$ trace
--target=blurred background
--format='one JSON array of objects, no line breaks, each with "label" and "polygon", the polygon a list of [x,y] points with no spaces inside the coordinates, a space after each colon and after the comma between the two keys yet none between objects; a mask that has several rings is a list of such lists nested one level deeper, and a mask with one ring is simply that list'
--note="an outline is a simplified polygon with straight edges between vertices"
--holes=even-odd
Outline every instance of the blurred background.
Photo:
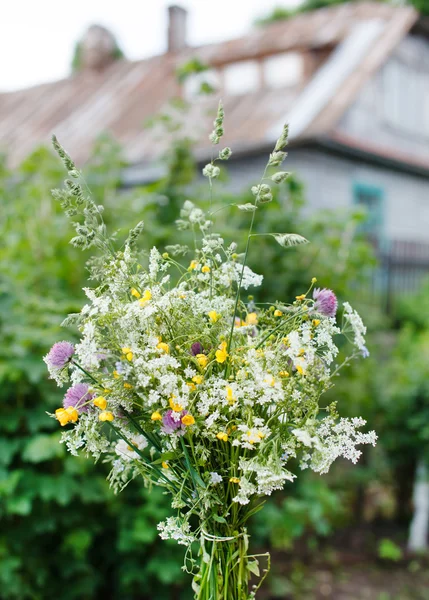
[{"label": "blurred background", "polygon": [[[0,32],[0,439],[0,598],[6,600],[94,599],[131,600],[190,600],[189,580],[181,570],[183,548],[159,540],[155,525],[169,513],[168,499],[157,490],[148,491],[136,481],[115,497],[105,481],[109,466],[66,455],[57,425],[45,412],[61,404],[62,392],[47,377],[42,357],[57,339],[75,339],[77,332],[59,328],[65,314],[78,311],[84,301],[85,256],[67,243],[73,233],[49,194],[63,180],[62,166],[49,147],[53,132],[82,169],[97,201],[106,205],[106,222],[120,233],[143,218],[147,227],[141,250],[178,240],[174,224],[184,198],[205,203],[210,195],[199,174],[212,153],[207,139],[220,96],[226,111],[224,143],[234,152],[214,190],[218,203],[245,203],[285,122],[290,123],[289,179],[279,187],[256,227],[261,231],[296,231],[311,240],[310,246],[286,252],[263,240],[251,251],[250,266],[265,275],[265,287],[255,293],[258,300],[286,300],[306,290],[313,275],[360,311],[368,325],[370,357],[347,368],[325,401],[337,401],[343,416],[361,414],[380,435],[376,449],[365,449],[358,467],[339,462],[325,478],[304,471],[298,481],[272,497],[252,525],[253,547],[272,550],[273,569],[260,599],[313,600],[429,600],[428,520],[429,516],[429,235],[429,15],[429,1],[343,3],[336,0],[307,0],[302,4],[256,0],[189,0],[176,7],[162,1],[112,3],[75,1],[70,7],[47,0],[38,3],[10,3],[3,10]],[[220,212],[218,226],[228,239],[245,240],[246,216]]]}]

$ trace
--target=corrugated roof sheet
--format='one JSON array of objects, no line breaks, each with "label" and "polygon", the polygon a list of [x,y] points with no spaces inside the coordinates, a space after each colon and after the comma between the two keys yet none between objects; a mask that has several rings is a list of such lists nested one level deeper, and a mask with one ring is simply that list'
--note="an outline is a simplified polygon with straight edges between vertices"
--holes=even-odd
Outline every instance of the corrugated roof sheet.
[{"label": "corrugated roof sheet", "polygon": [[[124,61],[116,62],[101,73],[84,71],[63,80],[19,91],[0,94],[0,148],[5,150],[12,165],[16,164],[40,143],[47,143],[54,132],[77,162],[86,161],[91,145],[101,132],[108,131],[123,145],[128,159],[133,163],[150,161],[163,150],[163,143],[158,138],[156,131],[149,131],[143,127],[145,120],[164,107],[169,99],[181,93],[175,75],[176,67],[195,55],[213,67],[242,60],[256,58],[290,50],[304,50],[310,56],[317,49],[330,50],[343,41],[357,22],[381,18],[386,24],[380,49],[380,59],[387,56],[397,42],[400,35],[404,35],[416,20],[416,13],[410,7],[394,7],[388,4],[363,2],[347,4],[299,15],[291,19],[253,30],[246,36],[225,42],[187,49],[175,54],[170,53],[135,62]],[[250,149],[266,145],[274,126],[281,122],[298,99],[306,81],[293,88],[277,89],[261,88],[254,92],[235,96],[222,95],[226,113],[224,142],[239,150]],[[207,136],[217,104],[216,98],[195,101],[184,122],[200,141],[199,146],[201,153],[208,145]],[[319,134],[329,130],[339,117],[337,101],[333,115],[326,106],[318,125],[313,123],[311,129]],[[351,98],[345,89],[342,108],[346,107]],[[351,89],[356,93],[355,77]]]}]

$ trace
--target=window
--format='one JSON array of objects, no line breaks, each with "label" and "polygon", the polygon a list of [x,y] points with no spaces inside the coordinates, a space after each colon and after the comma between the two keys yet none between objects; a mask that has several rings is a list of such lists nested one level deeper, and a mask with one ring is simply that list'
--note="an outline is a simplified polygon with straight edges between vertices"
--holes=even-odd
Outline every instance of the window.
[{"label": "window", "polygon": [[296,52],[287,52],[268,57],[264,62],[264,72],[265,82],[267,86],[274,88],[288,87],[297,85],[302,80],[303,64],[303,59],[302,55]]},{"label": "window", "polygon": [[255,91],[259,88],[260,80],[260,73],[258,61],[249,60],[228,64],[224,70],[224,80],[225,90],[227,94],[238,95],[249,93]]},{"label": "window", "polygon": [[373,239],[379,239],[382,235],[384,216],[384,197],[383,190],[376,186],[359,183],[355,183],[353,187],[353,196],[354,204],[365,209],[366,214],[366,218],[360,229]]},{"label": "window", "polygon": [[414,134],[422,134],[422,121],[424,121],[424,91],[427,81],[427,74],[411,69],[409,66],[398,61],[392,60],[385,65],[383,72],[383,91],[385,118],[389,124],[399,130]]}]

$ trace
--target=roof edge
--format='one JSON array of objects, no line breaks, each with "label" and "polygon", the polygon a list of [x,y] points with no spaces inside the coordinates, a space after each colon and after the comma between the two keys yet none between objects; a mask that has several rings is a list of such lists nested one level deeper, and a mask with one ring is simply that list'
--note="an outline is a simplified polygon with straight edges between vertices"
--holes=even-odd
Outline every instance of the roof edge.
[{"label": "roof edge", "polygon": [[350,138],[345,139],[343,136],[334,133],[330,135],[316,137],[312,139],[303,140],[298,146],[315,145],[345,157],[358,158],[370,164],[376,164],[405,173],[416,175],[429,179],[429,161],[425,162],[413,159],[410,155],[403,153],[399,153],[395,156],[386,149],[380,147],[369,145],[365,146],[357,141]]}]

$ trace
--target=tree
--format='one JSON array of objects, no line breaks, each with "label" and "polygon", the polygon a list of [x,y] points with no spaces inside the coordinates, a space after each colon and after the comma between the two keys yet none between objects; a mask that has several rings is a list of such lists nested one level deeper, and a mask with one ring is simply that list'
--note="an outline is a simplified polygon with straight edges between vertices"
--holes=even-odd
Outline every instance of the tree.
[{"label": "tree", "polygon": [[[256,20],[254,24],[261,26],[288,19],[298,14],[304,13],[323,8],[343,4],[347,2],[359,2],[359,0],[305,0],[295,8],[289,9],[280,5],[277,6],[264,16]],[[409,4],[415,7],[417,11],[421,13],[421,15],[429,15],[429,0],[408,0]],[[395,4],[394,0],[375,0],[379,2],[389,2]]]}]

